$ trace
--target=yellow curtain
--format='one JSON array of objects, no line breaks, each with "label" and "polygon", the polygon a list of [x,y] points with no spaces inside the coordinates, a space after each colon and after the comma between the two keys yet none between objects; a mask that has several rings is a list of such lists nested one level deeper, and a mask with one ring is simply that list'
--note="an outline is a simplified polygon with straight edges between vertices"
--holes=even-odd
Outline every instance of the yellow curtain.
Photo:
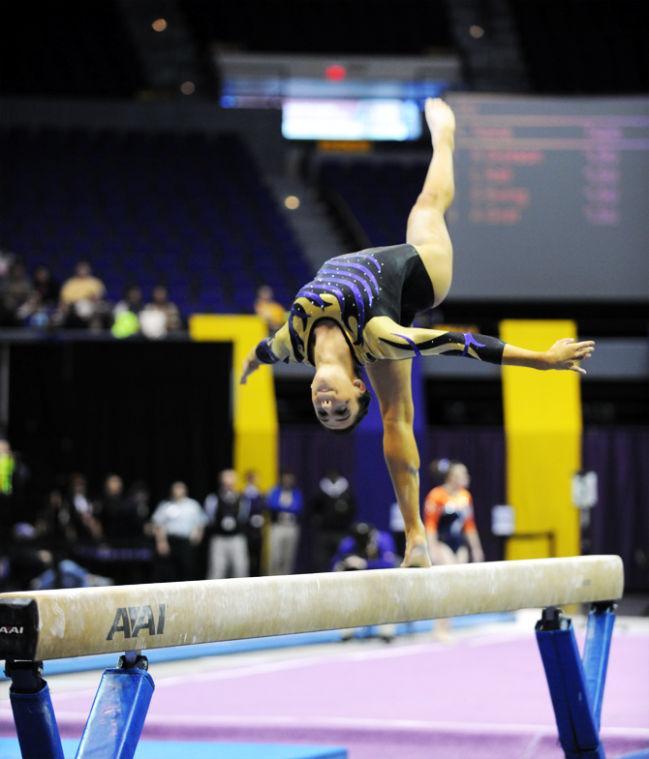
[{"label": "yellow curtain", "polygon": [[[579,554],[579,515],[571,500],[571,478],[581,468],[581,441],[582,425],[579,375],[572,372],[543,372],[517,367],[503,367],[503,393],[507,456],[507,500],[515,509],[515,533],[553,533],[558,557]],[[508,343],[535,350],[545,350],[560,337],[576,337],[576,326],[572,321],[508,320],[501,323],[501,339]],[[543,558],[550,554],[550,541],[544,537],[509,539],[507,559]]]}]

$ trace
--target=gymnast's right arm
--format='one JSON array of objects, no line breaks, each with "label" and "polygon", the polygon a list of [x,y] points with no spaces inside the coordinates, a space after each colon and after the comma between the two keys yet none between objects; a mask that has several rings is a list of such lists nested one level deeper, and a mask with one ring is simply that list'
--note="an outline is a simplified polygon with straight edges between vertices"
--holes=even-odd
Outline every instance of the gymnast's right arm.
[{"label": "gymnast's right arm", "polygon": [[289,359],[291,354],[291,347],[288,323],[286,323],[272,336],[261,340],[254,349],[252,349],[245,360],[240,380],[240,384],[246,384],[248,376],[254,372],[262,364],[272,364]]},{"label": "gymnast's right arm", "polygon": [[409,543],[425,542],[424,527],[420,517],[419,504],[419,474],[420,460],[413,429],[414,409],[411,386],[411,371],[412,361],[381,361],[367,365],[367,372],[379,400],[383,427],[383,452],[399,506],[404,520],[406,535]]}]

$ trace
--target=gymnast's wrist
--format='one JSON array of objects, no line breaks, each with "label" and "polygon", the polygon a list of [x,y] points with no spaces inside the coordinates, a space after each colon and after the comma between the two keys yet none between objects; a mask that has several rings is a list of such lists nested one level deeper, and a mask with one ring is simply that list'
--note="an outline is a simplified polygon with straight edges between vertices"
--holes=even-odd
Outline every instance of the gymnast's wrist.
[{"label": "gymnast's wrist", "polygon": [[502,365],[517,366],[521,366],[541,370],[546,370],[554,368],[554,363],[550,351],[534,351],[520,348],[509,343],[505,343],[503,349],[501,361]]},{"label": "gymnast's wrist", "polygon": [[553,368],[553,363],[551,355],[548,351],[542,351],[538,353],[538,368],[541,370],[549,370]]}]

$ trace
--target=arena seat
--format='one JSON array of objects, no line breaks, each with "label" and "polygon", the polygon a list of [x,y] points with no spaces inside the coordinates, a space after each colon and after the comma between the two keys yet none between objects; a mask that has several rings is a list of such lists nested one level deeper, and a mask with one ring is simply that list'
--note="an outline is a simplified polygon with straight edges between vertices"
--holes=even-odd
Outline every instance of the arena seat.
[{"label": "arena seat", "polygon": [[286,303],[311,272],[297,243],[243,141],[233,135],[169,134],[41,129],[29,132],[9,129],[0,130],[0,156],[5,174],[0,225],[0,246],[19,254],[30,268],[46,262],[59,280],[69,277],[75,262],[84,257],[92,263],[95,273],[105,282],[110,300],[119,300],[126,284],[140,283],[147,299],[154,284],[161,282],[168,284],[171,297],[185,314],[196,311],[250,312],[258,284],[271,284],[279,301]]},{"label": "arena seat", "polygon": [[[334,158],[326,160],[320,164],[318,180],[326,196],[336,195],[346,206],[360,226],[370,245],[375,246],[392,245],[405,239],[405,221],[421,189],[427,166],[427,156],[422,156],[421,162],[392,161],[340,160]],[[345,218],[340,220],[345,226]]]}]

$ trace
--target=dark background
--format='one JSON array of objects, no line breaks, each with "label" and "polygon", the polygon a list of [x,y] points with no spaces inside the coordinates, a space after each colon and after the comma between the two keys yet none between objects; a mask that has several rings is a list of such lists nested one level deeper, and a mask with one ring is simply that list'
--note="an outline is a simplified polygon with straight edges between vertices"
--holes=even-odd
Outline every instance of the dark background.
[{"label": "dark background", "polygon": [[11,346],[11,407],[10,440],[30,470],[30,504],[37,507],[51,484],[75,471],[87,475],[90,494],[98,492],[106,476],[113,471],[121,476],[127,486],[142,479],[151,488],[152,506],[168,494],[170,484],[177,479],[188,483],[191,497],[202,498],[215,487],[217,471],[231,465],[232,435],[230,412],[231,345],[227,344],[178,342],[153,343],[145,342],[119,343],[104,341],[91,343],[77,342]]}]

